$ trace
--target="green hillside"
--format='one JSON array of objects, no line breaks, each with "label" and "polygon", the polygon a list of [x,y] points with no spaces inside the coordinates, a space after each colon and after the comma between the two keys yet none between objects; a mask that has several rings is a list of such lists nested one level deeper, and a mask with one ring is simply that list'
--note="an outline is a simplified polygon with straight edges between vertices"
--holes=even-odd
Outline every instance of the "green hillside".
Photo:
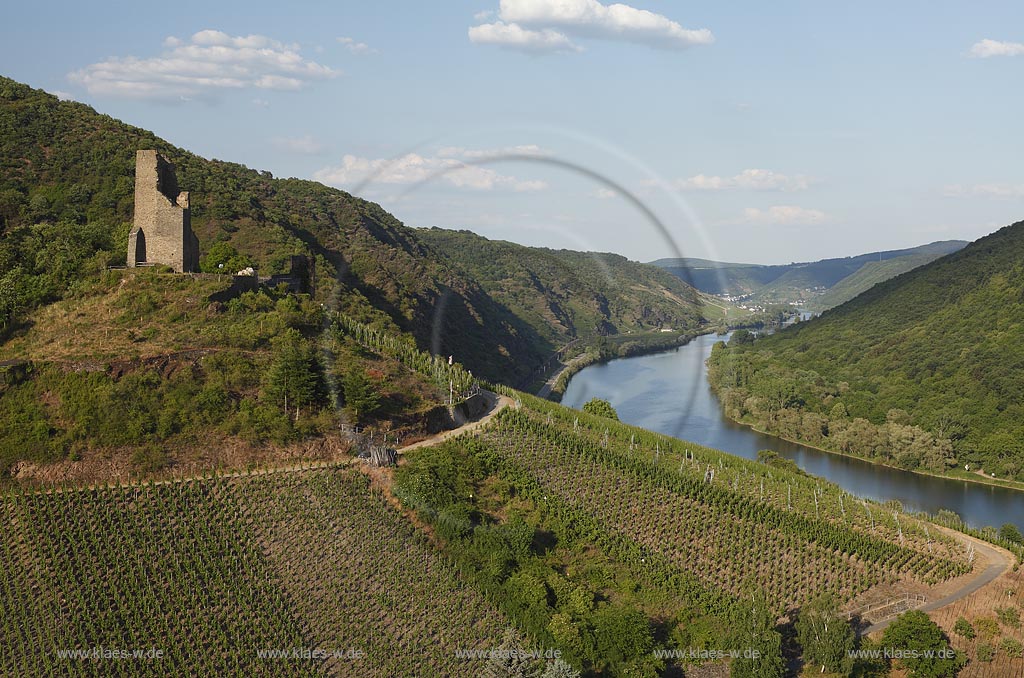
[{"label": "green hillside", "polygon": [[319,301],[335,300],[339,311],[391,331],[410,333],[424,350],[455,356],[480,375],[492,378],[527,373],[551,348],[528,326],[488,296],[477,283],[453,270],[409,229],[377,205],[311,181],[278,178],[233,163],[204,159],[170,144],[151,133],[99,114],[84,104],[60,101],[51,95],[4,78],[0,80],[0,222],[4,235],[0,248],[0,321],[6,330],[24,311],[59,299],[105,265],[125,263],[127,235],[133,212],[135,150],[145,148],[157,149],[175,165],[179,186],[191,192],[192,226],[200,240],[203,265],[210,265],[211,252],[238,252],[230,261],[255,263],[263,275],[285,270],[290,254],[305,253],[316,259]]},{"label": "green hillside", "polygon": [[434,228],[418,231],[419,237],[479,281],[488,293],[527,322],[546,339],[557,344],[579,337],[588,340],[601,336],[666,329],[693,329],[703,322],[705,309],[698,291],[655,266],[632,262],[619,255],[604,253],[586,253],[524,246],[504,241],[493,241],[470,232]]},{"label": "green hillside", "polygon": [[739,296],[753,293],[782,274],[789,266],[775,266],[721,262],[696,258],[672,258],[655,260],[651,264],[660,267],[696,288],[709,294],[722,295],[726,294]]},{"label": "green hillside", "polygon": [[944,254],[937,252],[914,255],[879,261],[868,262],[855,272],[838,282],[822,295],[811,298],[804,306],[806,310],[820,313],[850,300],[877,284],[935,260]]},{"label": "green hillside", "polygon": [[[338,413],[349,421],[404,435],[423,435],[432,411],[448,398],[447,367],[434,366],[427,354],[450,357],[481,378],[519,384],[570,337],[604,333],[667,322],[692,332],[703,320],[693,290],[670,279],[671,299],[618,283],[601,287],[565,266],[542,271],[542,287],[572,295],[594,287],[596,296],[561,317],[541,314],[500,291],[506,283],[474,278],[474,271],[372,203],[308,180],[282,179],[232,163],[201,158],[146,131],[5,78],[0,80],[0,363],[0,481],[100,480],[122,474],[164,474],[187,468],[235,467],[304,455],[289,448],[312,438],[333,449]],[[135,152],[141,148],[157,149],[175,165],[178,184],[191,193],[192,225],[200,240],[203,276],[175,276],[159,270],[108,270],[124,264],[133,209]],[[284,272],[292,254],[306,254],[315,261],[316,287],[311,295],[291,295],[268,289],[240,293],[220,271],[255,265],[263,275]],[[493,260],[507,257],[505,246],[494,244]],[[342,324],[357,331],[361,340],[339,329]],[[205,454],[205,450],[224,448],[232,454]]]},{"label": "green hillside", "polygon": [[1002,478],[1024,479],[1024,351],[1024,225],[1022,221],[976,241],[962,250],[880,284],[818,318],[752,342],[740,336],[711,355],[711,374],[730,415],[778,433],[832,449],[910,468],[944,472],[967,465]]}]

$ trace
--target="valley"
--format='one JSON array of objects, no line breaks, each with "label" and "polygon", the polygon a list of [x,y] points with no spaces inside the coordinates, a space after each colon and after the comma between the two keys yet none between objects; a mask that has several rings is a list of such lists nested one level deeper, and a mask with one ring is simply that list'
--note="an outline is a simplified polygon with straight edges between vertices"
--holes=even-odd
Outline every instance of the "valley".
[{"label": "valley", "polygon": [[[1024,553],[1019,351],[1023,221],[983,238],[783,266],[666,259],[647,264],[613,253],[526,246],[466,230],[409,227],[375,202],[326,185],[199,156],[148,131],[10,79],[0,78],[0,621],[0,675],[433,676],[507,677],[903,675],[901,665],[869,653],[918,642],[952,653],[927,676],[1019,673]],[[438,156],[468,161],[413,161],[460,173],[451,187],[531,193],[541,186],[473,165],[478,156],[451,146]],[[148,193],[177,218],[172,238],[150,216],[138,189],[150,160],[156,169]],[[820,315],[790,324],[794,305]],[[981,471],[1000,486],[965,483]]]}]

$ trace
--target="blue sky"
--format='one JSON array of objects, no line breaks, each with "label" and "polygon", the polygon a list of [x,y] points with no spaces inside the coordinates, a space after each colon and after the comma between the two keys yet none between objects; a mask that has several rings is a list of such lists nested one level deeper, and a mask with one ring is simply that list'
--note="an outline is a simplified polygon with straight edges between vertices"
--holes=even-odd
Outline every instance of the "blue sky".
[{"label": "blue sky", "polygon": [[[674,2],[643,0],[617,5],[590,0],[477,0],[469,2],[249,2],[109,3],[22,3],[6,8],[0,31],[0,72],[147,129],[203,156],[235,161],[279,175],[318,179],[378,202],[410,226],[462,228],[526,244],[618,252],[640,261],[681,254],[730,260],[776,263],[849,255],[952,238],[973,239],[1024,217],[1024,5],[1019,2]],[[665,226],[672,237],[665,238],[619,190],[635,195]]]}]

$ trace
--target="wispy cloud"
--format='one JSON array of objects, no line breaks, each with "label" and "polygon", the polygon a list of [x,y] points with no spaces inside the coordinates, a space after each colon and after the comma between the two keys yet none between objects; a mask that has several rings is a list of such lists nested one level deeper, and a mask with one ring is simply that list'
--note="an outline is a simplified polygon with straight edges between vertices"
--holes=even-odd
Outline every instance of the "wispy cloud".
[{"label": "wispy cloud", "polygon": [[742,221],[746,223],[765,225],[814,225],[822,223],[827,220],[827,215],[822,211],[815,209],[809,209],[792,205],[776,205],[766,209],[752,208],[745,208],[743,212]]},{"label": "wispy cloud", "polygon": [[709,29],[688,29],[666,16],[620,3],[605,5],[597,0],[501,0],[498,13],[499,21],[469,28],[469,39],[475,43],[494,44],[536,53],[581,50],[569,37],[609,40],[635,43],[663,49],[679,49],[713,43],[714,37]]},{"label": "wispy cloud", "polygon": [[377,54],[377,50],[369,46],[367,43],[358,41],[350,37],[338,37],[336,41],[342,44],[351,54],[360,55]]},{"label": "wispy cloud", "polygon": [[[519,192],[546,190],[547,186],[545,181],[524,179],[499,173],[492,168],[472,163],[509,154],[507,149],[483,150],[466,149],[461,147],[446,147],[431,155],[409,153],[399,157],[374,159],[348,155],[344,155],[339,165],[326,167],[314,173],[314,178],[325,183],[338,186],[354,186],[365,182],[369,184],[417,184],[433,179],[437,179],[457,188],[477,190],[489,190],[504,189]],[[537,146],[516,147],[540,150]]]},{"label": "wispy cloud", "polygon": [[1001,199],[1009,199],[1024,198],[1024,184],[994,183],[963,185],[958,184],[946,186],[943,193],[948,197],[983,197]]},{"label": "wispy cloud", "polygon": [[531,30],[518,25],[497,21],[497,22],[470,27],[468,33],[470,41],[476,44],[489,44],[534,54],[581,51],[580,47],[576,45],[564,34],[550,29]]},{"label": "wispy cloud", "polygon": [[999,41],[990,39],[983,39],[972,46],[968,54],[973,57],[980,58],[985,58],[1001,56],[1015,56],[1024,55],[1024,43],[1016,42]]},{"label": "wispy cloud", "polygon": [[300,137],[277,137],[271,140],[271,144],[277,149],[282,151],[299,154],[310,155],[316,155],[322,153],[325,149],[323,144],[310,135],[305,135]]},{"label": "wispy cloud", "polygon": [[202,30],[185,40],[170,36],[164,41],[165,50],[157,57],[112,57],[70,73],[68,77],[94,95],[149,99],[176,100],[211,97],[222,91],[249,88],[273,90],[298,90],[310,82],[330,78],[339,74],[336,70],[304,58],[296,45],[288,45],[262,35],[232,36],[218,30]]},{"label": "wispy cloud", "polygon": [[746,169],[738,174],[730,177],[700,174],[688,178],[675,180],[673,184],[678,190],[691,191],[751,190],[758,191],[795,191],[807,189],[812,182],[811,178],[804,175],[787,175],[764,169]]}]

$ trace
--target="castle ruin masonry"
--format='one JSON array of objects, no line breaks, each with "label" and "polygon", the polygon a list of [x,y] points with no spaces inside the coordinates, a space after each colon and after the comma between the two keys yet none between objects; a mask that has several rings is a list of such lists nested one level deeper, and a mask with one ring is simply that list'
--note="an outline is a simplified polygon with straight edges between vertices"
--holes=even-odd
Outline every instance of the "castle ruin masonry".
[{"label": "castle ruin masonry", "polygon": [[194,272],[199,270],[199,243],[190,226],[189,192],[179,192],[174,167],[165,158],[154,150],[138,150],[136,155],[135,208],[133,227],[129,235],[127,265],[133,267],[161,264],[169,266],[178,272]]}]

